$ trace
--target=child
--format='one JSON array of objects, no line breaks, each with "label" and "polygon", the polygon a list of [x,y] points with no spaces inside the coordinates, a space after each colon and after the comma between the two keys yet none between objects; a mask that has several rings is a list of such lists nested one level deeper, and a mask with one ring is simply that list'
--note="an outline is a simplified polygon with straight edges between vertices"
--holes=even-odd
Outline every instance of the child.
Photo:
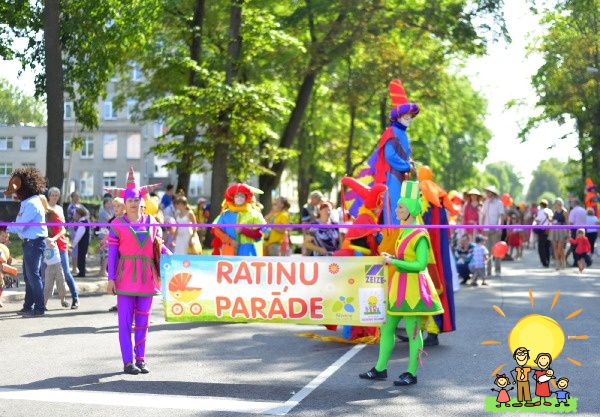
[{"label": "child", "polygon": [[44,302],[46,307],[49,299],[52,294],[54,285],[56,282],[56,287],[60,298],[62,307],[67,309],[70,305],[65,300],[66,293],[65,280],[58,247],[55,241],[50,238],[46,238],[46,248],[44,252],[44,260],[46,264],[45,272],[44,293]]},{"label": "child", "polygon": [[475,242],[476,244],[473,250],[473,256],[472,260],[473,268],[473,276],[471,284],[473,287],[478,285],[477,281],[480,277],[482,280],[481,285],[488,285],[485,280],[486,272],[485,268],[487,262],[489,258],[489,253],[487,249],[484,244],[486,239],[483,235],[477,235]]},{"label": "child", "polygon": [[5,284],[5,276],[9,274],[13,278],[6,278],[11,284],[12,287],[12,280],[17,274],[17,270],[10,266],[12,260],[8,246],[10,243],[9,239],[9,235],[6,231],[4,226],[0,231],[0,307],[3,307],[3,303],[1,301],[1,297]]},{"label": "child", "polygon": [[77,222],[83,223],[83,225],[78,226],[72,244],[73,248],[77,247],[77,265],[79,272],[78,277],[85,277],[86,258],[89,246],[90,236],[90,227],[85,226],[85,224],[90,222],[87,219],[88,211],[82,207],[77,207],[75,211],[74,220]]},{"label": "child", "polygon": [[574,253],[574,259],[578,266],[579,271],[583,273],[584,267],[584,263],[589,267],[592,263],[590,255],[591,250],[591,246],[589,241],[585,234],[585,229],[582,228],[577,230],[575,239],[571,238],[570,239],[571,244],[575,246]]}]

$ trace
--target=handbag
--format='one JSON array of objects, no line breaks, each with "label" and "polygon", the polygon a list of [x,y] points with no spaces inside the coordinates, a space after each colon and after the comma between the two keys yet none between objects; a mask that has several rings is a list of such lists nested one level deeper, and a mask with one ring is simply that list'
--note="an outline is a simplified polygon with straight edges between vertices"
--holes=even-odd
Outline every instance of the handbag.
[{"label": "handbag", "polygon": [[190,238],[188,249],[188,254],[193,255],[201,255],[202,253],[202,248],[198,234],[194,232]]}]

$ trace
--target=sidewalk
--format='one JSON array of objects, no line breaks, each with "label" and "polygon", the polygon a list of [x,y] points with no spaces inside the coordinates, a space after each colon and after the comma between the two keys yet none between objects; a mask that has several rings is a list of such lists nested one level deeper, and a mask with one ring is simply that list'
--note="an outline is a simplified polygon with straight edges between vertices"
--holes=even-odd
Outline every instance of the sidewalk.
[{"label": "sidewalk", "polygon": [[[87,256],[86,269],[86,277],[74,277],[75,282],[79,293],[100,293],[106,291],[107,282],[107,278],[100,275],[100,259],[99,254],[92,254]],[[25,284],[22,272],[22,259],[14,259],[12,266],[14,266],[19,272],[18,278],[19,286],[5,289],[2,295],[2,301],[6,303],[13,303],[23,301],[25,296]],[[71,297],[67,287],[67,300]],[[53,297],[58,297],[56,290]]]}]

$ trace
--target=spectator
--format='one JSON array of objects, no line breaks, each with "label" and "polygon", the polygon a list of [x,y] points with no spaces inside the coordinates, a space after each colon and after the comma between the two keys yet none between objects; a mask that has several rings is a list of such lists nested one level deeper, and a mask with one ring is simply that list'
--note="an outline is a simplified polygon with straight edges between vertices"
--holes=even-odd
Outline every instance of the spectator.
[{"label": "spectator", "polygon": [[26,285],[25,298],[23,308],[18,312],[27,318],[31,318],[43,316],[45,312],[43,283],[40,271],[44,252],[46,244],[45,240],[48,235],[47,228],[44,224],[45,220],[45,210],[39,196],[45,190],[46,181],[39,170],[31,167],[19,167],[12,172],[8,187],[4,194],[8,197],[14,194],[21,203],[17,219],[18,223],[26,223],[26,225],[11,225],[6,228],[9,233],[16,233],[23,242],[23,274]]},{"label": "spectator", "polygon": [[[113,200],[112,196],[110,197],[106,197],[103,199],[103,203],[98,216],[98,223],[109,223],[112,218],[114,218]],[[103,246],[100,251],[100,275],[105,277],[107,276],[108,254],[108,246]],[[99,228],[97,234],[98,238],[102,240],[108,236],[108,226],[103,226]]]},{"label": "spectator", "polygon": [[[78,192],[74,191],[71,195],[71,202],[67,209],[67,223],[74,223],[78,221],[75,218],[75,212],[77,208],[82,208],[86,210],[85,218],[89,218],[89,212],[85,206],[79,202],[80,200],[80,196]],[[72,273],[77,276],[78,254],[78,247],[76,244],[72,244],[71,254],[72,262]],[[76,226],[68,226],[69,235],[73,243],[75,232]]]},{"label": "spectator", "polygon": [[161,209],[164,210],[171,206],[173,200],[175,188],[173,184],[168,184],[166,188],[166,193],[162,196],[160,206]]},{"label": "spectator", "polygon": [[[595,252],[595,242],[597,238],[598,229],[595,227],[587,227],[586,230],[586,237],[588,238],[591,248],[591,254],[593,255]],[[586,220],[586,224],[589,226],[595,226],[599,224],[598,218],[595,216],[593,208],[588,208],[586,212],[587,213]]]},{"label": "spectator", "polygon": [[461,284],[466,284],[470,277],[472,265],[471,264],[473,257],[473,251],[476,245],[470,241],[470,234],[465,233],[459,240],[454,250],[454,255],[456,263],[458,273],[461,279],[462,279]]},{"label": "spectator", "polygon": [[[587,214],[586,210],[582,206],[580,200],[574,199],[572,203],[573,206],[570,211],[569,216],[569,224],[577,226],[577,227],[571,230],[571,238],[574,239],[576,238],[577,229],[587,224]],[[567,259],[574,249],[574,245],[572,243],[565,256]],[[574,255],[572,267],[577,267],[577,263]]]},{"label": "spectator", "polygon": [[543,267],[549,267],[550,257],[550,242],[548,239],[548,230],[546,226],[550,224],[552,220],[552,212],[548,207],[548,201],[545,199],[540,199],[539,206],[534,224],[542,227],[534,229],[534,232],[537,236],[538,254]]},{"label": "spectator", "polygon": [[[566,229],[553,229],[548,232],[548,238],[552,245],[553,254],[555,262],[555,266],[556,270],[564,269],[566,265],[565,246],[566,242],[569,237],[569,231]],[[568,214],[566,209],[564,206],[564,202],[560,197],[556,198],[553,206],[552,223],[554,225],[566,225]]]},{"label": "spectator", "polygon": [[[206,206],[207,202],[207,198],[199,198],[197,201],[196,217],[196,221],[200,224],[205,224],[209,221],[210,213]],[[204,241],[206,234],[206,227],[198,227],[197,229],[200,240],[202,242]]]},{"label": "spectator", "polygon": [[61,218],[64,223],[65,217],[63,207],[58,203],[60,199],[61,195],[61,191],[56,187],[51,187],[48,191],[48,204],[51,209]]},{"label": "spectator", "polygon": [[[462,216],[462,224],[467,225],[477,225],[481,223],[481,201],[483,197],[477,188],[473,188],[464,194],[465,203],[463,209]],[[470,234],[474,240],[476,235],[481,234],[483,230],[474,228],[472,229],[465,229],[465,233]]]},{"label": "spectator", "polygon": [[72,247],[78,247],[77,256],[77,264],[79,272],[76,277],[86,277],[86,260],[90,239],[90,227],[84,225],[89,223],[89,222],[86,216],[89,214],[84,207],[77,207],[74,216],[74,221],[82,225],[77,226],[75,236],[72,243]]},{"label": "spectator", "polygon": [[[286,239],[289,248],[289,228],[272,228],[265,239],[265,255],[270,256],[284,256],[287,254],[281,249]],[[286,198],[279,196],[273,203],[273,207],[270,213],[265,216],[265,220],[269,223],[276,224],[290,224],[290,219],[289,212],[290,204]]]},{"label": "spectator", "polygon": [[574,258],[577,266],[580,272],[583,272],[585,265],[591,266],[592,262],[590,254],[591,248],[590,243],[585,235],[585,229],[581,228],[576,231],[576,239],[569,239],[574,248]]},{"label": "spectator", "polygon": [[[194,213],[189,204],[185,196],[177,196],[173,201],[173,205],[175,209],[176,218],[175,219],[177,224],[196,224],[196,219]],[[186,226],[184,227],[177,227],[175,233],[174,242],[175,240],[175,246],[173,252],[175,254],[188,254],[190,249],[191,239],[196,232],[195,227]],[[201,254],[201,247],[200,252],[195,254]]]},{"label": "spectator", "polygon": [[489,259],[489,252],[487,248],[484,244],[486,239],[484,235],[478,235],[475,239],[475,246],[473,250],[473,257],[472,261],[473,267],[473,276],[471,284],[473,286],[479,285],[477,281],[480,277],[482,280],[481,285],[485,286],[488,285],[485,280],[486,276],[485,266]]},{"label": "spectator", "polygon": [[[340,248],[340,236],[338,228],[309,228],[304,239],[304,244],[305,252],[313,256],[329,256],[331,255]],[[328,225],[334,224],[331,219],[332,205],[328,202],[322,202],[319,208],[319,218],[313,221],[313,224]]]},{"label": "spectator", "polygon": [[[483,203],[482,216],[482,225],[491,226],[497,226],[502,224],[505,220],[505,209],[503,204],[499,197],[499,193],[495,186],[492,185],[484,188],[488,199]],[[486,247],[489,253],[493,247],[493,246],[501,240],[502,230],[494,228],[485,229],[487,234]],[[501,273],[501,259],[494,256],[494,269],[495,275],[499,276]],[[487,277],[491,276],[492,272],[492,258],[488,256],[487,267]]]}]

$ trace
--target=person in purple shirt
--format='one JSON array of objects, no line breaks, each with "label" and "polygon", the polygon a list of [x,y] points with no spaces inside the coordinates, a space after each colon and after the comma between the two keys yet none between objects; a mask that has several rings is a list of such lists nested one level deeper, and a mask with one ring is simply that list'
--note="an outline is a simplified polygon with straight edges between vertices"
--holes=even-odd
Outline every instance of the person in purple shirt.
[{"label": "person in purple shirt", "polygon": [[46,180],[37,169],[30,167],[19,167],[13,171],[8,187],[4,193],[6,197],[14,194],[21,204],[16,223],[29,223],[25,225],[11,225],[6,228],[9,233],[16,233],[23,242],[23,273],[26,285],[25,300],[22,308],[19,312],[26,318],[30,318],[43,316],[45,312],[43,285],[41,270],[43,255],[46,245],[45,240],[48,234],[45,224],[45,211],[39,196],[45,189]]}]

